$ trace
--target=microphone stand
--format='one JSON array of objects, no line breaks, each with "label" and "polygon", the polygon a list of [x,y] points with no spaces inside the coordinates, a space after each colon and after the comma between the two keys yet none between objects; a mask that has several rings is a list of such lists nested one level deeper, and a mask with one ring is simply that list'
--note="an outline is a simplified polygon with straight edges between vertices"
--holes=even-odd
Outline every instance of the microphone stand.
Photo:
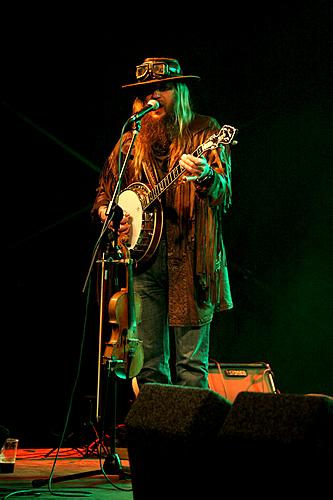
[{"label": "microphone stand", "polygon": [[[84,293],[86,289],[92,270],[93,266],[95,262],[96,255],[102,239],[108,227],[109,223],[113,220],[117,208],[119,214],[120,207],[114,203],[116,197],[120,191],[120,187],[122,182],[122,178],[126,168],[131,153],[138,134],[141,128],[141,123],[139,121],[134,123],[133,130],[133,134],[130,145],[123,164],[119,174],[118,181],[112,197],[105,213],[107,217],[103,224],[101,232],[95,245],[91,261],[85,281],[82,292]],[[124,128],[128,124],[129,120],[126,121]]]},{"label": "microphone stand", "polygon": [[[99,469],[53,478],[51,483],[56,483],[64,481],[77,479],[101,474],[118,475],[119,479],[131,479],[131,474],[123,470],[120,458],[116,452],[116,414],[117,382],[116,367],[120,360],[107,360],[107,368],[108,374],[105,395],[105,400],[109,392],[109,382],[111,378],[112,400],[112,432],[110,448],[110,452],[105,459],[103,466]],[[117,209],[121,209],[113,203],[120,190],[122,179],[124,173],[138,134],[141,128],[141,123],[139,117],[134,122],[132,139],[119,174],[117,183],[113,195],[106,212],[107,217],[103,225],[101,233],[95,245],[91,262],[82,292],[84,292],[90,277],[97,253],[99,247],[103,236],[107,229],[110,222],[115,216]],[[98,422],[100,419],[99,409],[100,379],[101,351],[102,339],[102,326],[103,316],[102,311],[104,304],[101,292],[100,313],[98,368],[97,387],[97,394],[96,417]],[[46,485],[50,482],[50,478],[45,479],[37,479],[32,481],[32,487],[40,487]],[[104,415],[102,429],[102,435],[104,438],[104,427],[105,409],[106,405],[104,405]],[[124,128],[130,123],[131,118],[125,123]],[[103,253],[102,265],[104,265],[104,255]],[[103,275],[102,277],[101,288],[103,285]],[[118,219],[118,224],[122,218]]]}]

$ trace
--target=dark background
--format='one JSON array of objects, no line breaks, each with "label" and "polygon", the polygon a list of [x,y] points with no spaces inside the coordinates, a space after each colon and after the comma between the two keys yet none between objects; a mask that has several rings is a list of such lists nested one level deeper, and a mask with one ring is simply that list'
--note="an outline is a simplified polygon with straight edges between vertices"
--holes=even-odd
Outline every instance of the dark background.
[{"label": "dark background", "polygon": [[[98,174],[131,111],[131,101],[120,85],[134,82],[135,66],[149,56],[177,57],[186,73],[201,75],[201,83],[192,88],[195,108],[239,129],[238,145],[233,148],[233,206],[225,219],[225,237],[235,309],[215,317],[212,329],[211,356],[223,362],[267,362],[272,367],[279,390],[288,393],[320,393],[333,395],[332,356],[332,163],[331,52],[332,14],[329,1],[307,2],[289,5],[281,3],[268,13],[258,7],[213,8],[192,19],[177,17],[172,8],[152,17],[143,12],[129,21],[108,13],[86,14],[85,19],[71,18],[64,12],[39,12],[38,23],[31,12],[10,12],[4,20],[2,70],[3,95],[2,100],[2,239],[5,250],[2,275],[4,306],[1,349],[2,373],[1,423],[20,438],[22,446],[57,446],[58,434],[62,431],[82,353],[82,365],[73,403],[68,432],[80,433],[89,412],[88,395],[96,396],[98,337],[98,316],[95,285],[82,292],[98,233],[91,223],[89,211],[94,200]],[[127,385],[120,381],[120,420],[130,397]]]}]

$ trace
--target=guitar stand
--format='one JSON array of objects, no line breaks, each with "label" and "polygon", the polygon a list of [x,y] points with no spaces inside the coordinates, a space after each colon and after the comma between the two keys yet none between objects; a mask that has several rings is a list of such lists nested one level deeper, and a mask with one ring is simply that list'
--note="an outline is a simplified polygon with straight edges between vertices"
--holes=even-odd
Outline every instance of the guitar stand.
[{"label": "guitar stand", "polygon": [[81,450],[78,451],[82,454],[83,458],[87,458],[91,456],[101,456],[101,449],[107,455],[107,447],[106,440],[110,439],[110,435],[105,435],[102,442],[98,432],[98,431],[93,421],[93,416],[92,418],[93,410],[93,405],[92,400],[95,396],[86,396],[89,402],[89,417],[83,425],[84,429],[82,432],[88,437],[88,433],[90,430],[95,437],[95,439],[88,444],[83,445],[82,447],[86,451],[82,452]]},{"label": "guitar stand", "polygon": [[[74,450],[83,457],[87,456],[86,455],[79,447],[73,446],[72,445],[71,450]],[[58,449],[57,447],[53,447],[45,454],[43,458],[45,459],[49,457],[52,453],[57,451]],[[71,433],[65,438],[64,443],[69,439],[73,437],[74,433]]]},{"label": "guitar stand", "polygon": [[[118,360],[107,360],[107,378],[105,398],[108,402],[108,394],[110,387],[110,379],[112,379],[111,389],[112,395],[112,432],[110,448],[104,462],[103,466],[99,469],[77,473],[65,476],[59,476],[52,479],[52,483],[55,483],[103,474],[103,470],[106,475],[115,475],[119,477],[119,479],[131,479],[131,474],[123,469],[119,455],[116,452],[116,410],[117,386],[115,368],[119,362]],[[32,481],[32,487],[39,487],[49,484],[50,478],[46,479],[37,479]],[[103,429],[101,442],[104,450],[105,448],[103,439],[104,431]],[[104,423],[102,427],[104,428]]]},{"label": "guitar stand", "polygon": [[[89,398],[90,409],[89,414],[89,419],[84,423],[84,427],[87,428],[89,427],[93,432],[96,438],[93,442],[88,445],[84,445],[85,451],[76,446],[74,448],[72,445],[71,449],[77,451],[84,459],[94,454],[96,448],[98,450],[99,436],[95,426],[92,420],[92,403],[90,395]],[[58,449],[57,447],[53,447],[44,455],[44,459],[48,458],[52,453],[57,451]],[[76,434],[72,432],[72,433],[68,435],[64,441],[64,443]]]},{"label": "guitar stand", "polygon": [[[45,459],[49,457],[49,456],[53,454],[52,453],[57,451],[59,449],[57,448],[53,448],[51,449],[45,454],[43,458]],[[79,453],[82,457],[83,457],[87,456],[78,448],[72,448],[72,450],[74,450]]]}]

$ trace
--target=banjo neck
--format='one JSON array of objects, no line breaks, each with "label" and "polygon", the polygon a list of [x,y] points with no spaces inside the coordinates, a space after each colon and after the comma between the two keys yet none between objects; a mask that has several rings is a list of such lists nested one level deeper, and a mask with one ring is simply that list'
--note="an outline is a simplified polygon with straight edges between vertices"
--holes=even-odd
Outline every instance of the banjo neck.
[{"label": "banjo neck", "polygon": [[142,205],[143,210],[145,210],[157,199],[162,195],[162,193],[168,189],[172,183],[178,179],[186,169],[185,169],[178,164],[178,165],[173,168],[170,172],[147,193],[146,198],[143,200]]},{"label": "banjo neck", "polygon": [[[167,190],[186,170],[186,169],[177,164],[164,178],[153,187],[142,201],[142,208],[145,210]],[[232,143],[234,137],[238,131],[235,127],[228,125],[224,125],[217,134],[213,134],[207,141],[197,147],[192,153],[193,156],[199,157],[203,155],[205,151],[213,149],[222,144],[224,145]]]}]

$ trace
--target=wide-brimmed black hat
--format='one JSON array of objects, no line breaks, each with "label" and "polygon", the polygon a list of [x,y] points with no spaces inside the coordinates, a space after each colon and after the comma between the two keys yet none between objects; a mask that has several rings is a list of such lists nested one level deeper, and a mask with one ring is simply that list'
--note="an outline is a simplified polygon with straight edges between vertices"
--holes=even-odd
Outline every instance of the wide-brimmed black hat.
[{"label": "wide-brimmed black hat", "polygon": [[170,58],[146,58],[142,64],[136,66],[136,76],[137,82],[129,84],[123,85],[122,88],[135,87],[143,85],[155,84],[166,81],[172,81],[196,79],[197,80],[201,78],[199,76],[191,75],[184,75],[180,66],[178,60]]}]

